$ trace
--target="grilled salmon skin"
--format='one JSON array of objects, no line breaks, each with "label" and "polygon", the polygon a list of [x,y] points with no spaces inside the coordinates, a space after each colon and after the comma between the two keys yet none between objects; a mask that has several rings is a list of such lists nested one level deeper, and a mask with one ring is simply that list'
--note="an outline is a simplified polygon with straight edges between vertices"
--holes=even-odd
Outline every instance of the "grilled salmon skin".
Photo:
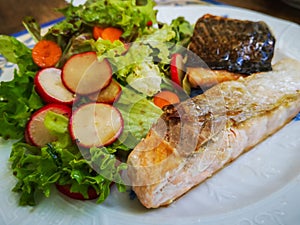
[{"label": "grilled salmon skin", "polygon": [[[226,70],[233,72],[244,74],[251,74],[255,72],[269,71],[272,70],[271,62],[274,52],[275,38],[271,31],[265,22],[261,21],[255,22],[254,21],[242,20],[228,18],[206,14],[197,20],[192,38],[188,47],[191,51],[201,58],[211,69],[218,70]],[[199,60],[191,55],[190,55],[187,62],[187,66],[196,67]]]},{"label": "grilled salmon skin", "polygon": [[277,131],[300,112],[300,62],[290,59],[285,59],[273,65],[273,71],[268,72],[256,73],[250,76],[233,81],[224,82],[214,86],[203,94],[187,100],[175,106],[168,106],[158,121],[153,125],[148,134],[135,148],[128,157],[128,176],[131,180],[133,189],[141,203],[147,208],[155,208],[169,204],[218,171],[242,154]]}]

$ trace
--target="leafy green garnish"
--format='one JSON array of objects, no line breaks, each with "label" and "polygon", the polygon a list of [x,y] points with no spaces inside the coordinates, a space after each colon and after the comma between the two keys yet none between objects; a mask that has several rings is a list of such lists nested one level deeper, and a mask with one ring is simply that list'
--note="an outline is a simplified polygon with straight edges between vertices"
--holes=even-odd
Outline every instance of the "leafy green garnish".
[{"label": "leafy green garnish", "polygon": [[175,33],[170,26],[164,25],[162,28],[153,30],[146,35],[144,35],[138,38],[134,42],[130,43],[130,47],[126,53],[127,54],[122,54],[125,50],[123,43],[120,41],[116,41],[112,44],[110,41],[104,40],[91,41],[91,44],[98,54],[98,59],[101,60],[105,58],[109,60],[113,68],[116,79],[123,84],[128,84],[136,90],[148,96],[152,96],[160,91],[160,86],[164,73],[160,71],[158,63],[169,64],[170,60],[170,50],[175,44],[169,41],[175,38]]},{"label": "leafy green garnish", "polygon": [[144,31],[147,27],[147,23],[151,20],[154,25],[156,22],[156,18],[157,10],[154,10],[155,2],[152,0],[148,0],[146,5],[137,5],[136,1],[130,0],[126,1],[112,0],[99,1],[93,0],[87,0],[84,5],[75,6],[71,4],[65,8],[58,10],[65,15],[66,19],[55,25],[50,29],[46,36],[48,38],[50,37],[62,40],[67,37],[77,36],[79,34],[96,25],[104,27],[111,26],[121,28],[124,32],[122,36],[124,38],[128,41],[132,41],[137,37],[143,34]]},{"label": "leafy green garnish", "polygon": [[33,111],[39,108],[43,105],[41,99],[34,90],[33,79],[37,71],[37,67],[34,63],[31,57],[31,50],[15,38],[10,36],[0,35],[0,53],[10,62],[15,63],[19,66],[14,72],[14,79],[10,81],[0,83],[0,136],[6,139],[10,138],[17,139],[23,136],[26,124]]},{"label": "leafy green garnish", "polygon": [[35,20],[36,19],[30,16],[26,16],[23,20],[22,22],[27,31],[28,31],[36,42],[40,40],[41,38],[41,27],[39,23]]},{"label": "leafy green garnish", "polygon": [[179,17],[173,20],[172,21],[170,25],[172,28],[174,32],[175,30],[176,35],[173,41],[177,45],[183,47],[187,47],[187,46],[190,41],[191,36],[192,38],[194,27],[183,17]]},{"label": "leafy green garnish", "polygon": [[127,87],[123,87],[121,96],[119,100],[115,105],[119,109],[122,114],[124,121],[124,129],[122,134],[120,138],[130,149],[134,148],[137,143],[143,138],[144,138],[150,129],[153,123],[159,118],[163,111],[155,105],[150,101],[149,101],[145,95],[138,94],[133,90]]},{"label": "leafy green garnish", "polygon": [[33,63],[33,61],[31,57],[31,51],[26,45],[19,41],[15,38],[11,36],[4,35],[0,35],[0,54],[1,54],[8,60],[6,61],[19,65],[20,77],[24,72],[29,71],[35,71],[37,70],[37,66]]},{"label": "leafy green garnish", "polygon": [[[157,11],[153,9],[155,2],[151,0],[147,0],[147,4],[143,5],[136,5],[136,1],[131,0],[127,1],[111,0],[107,1],[102,1],[88,0],[85,4],[77,7],[72,7],[72,16],[82,19],[85,23],[95,25],[121,27],[124,32],[122,36],[129,41],[131,41],[136,37],[141,35],[143,31],[147,26],[147,23],[151,20],[154,25],[156,22],[156,15]],[[70,15],[70,11],[68,11],[68,15]]]},{"label": "leafy green garnish", "polygon": [[56,142],[50,143],[41,148],[34,147],[20,141],[14,144],[12,150],[10,158],[12,165],[12,170],[18,181],[13,190],[21,194],[19,205],[34,205],[37,203],[35,197],[38,194],[42,194],[46,197],[49,197],[51,192],[51,186],[55,184],[62,185],[71,185],[70,191],[80,193],[86,198],[88,198],[88,189],[93,188],[99,194],[98,203],[103,202],[108,196],[110,192],[110,186],[112,182],[116,182],[120,192],[126,190],[119,172],[127,168],[125,163],[120,163],[118,166],[116,157],[110,149],[102,148],[92,148],[86,152],[88,156],[84,159],[83,152],[73,142],[65,140],[71,140],[67,131],[68,123],[68,119],[61,115],[51,112],[46,115],[45,124],[49,131],[56,134],[58,138]]},{"label": "leafy green garnish", "polygon": [[[33,81],[35,74],[39,69],[34,63],[31,56],[31,50],[15,38],[0,34],[0,52],[8,61],[17,65],[13,80],[8,82],[1,82],[0,91],[0,136],[4,138],[21,139],[13,145],[10,157],[11,167],[18,181],[13,190],[20,193],[20,205],[34,205],[38,202],[35,196],[41,194],[48,198],[51,193],[51,187],[56,184],[70,186],[71,192],[79,192],[87,199],[88,191],[91,187],[99,194],[98,203],[102,202],[109,196],[111,183],[116,182],[119,191],[125,191],[125,185],[120,173],[127,169],[127,165],[117,160],[121,158],[125,161],[127,155],[148,132],[151,126],[161,115],[162,111],[147,99],[160,90],[161,85],[168,73],[168,66],[171,54],[179,50],[178,46],[186,46],[192,33],[192,26],[181,17],[173,20],[171,24],[149,27],[148,23],[157,24],[156,17],[155,2],[151,0],[132,1],[106,0],[102,1],[92,0],[87,0],[84,5],[76,6],[71,4],[59,11],[64,14],[65,19],[52,27],[43,37],[40,33],[40,27],[33,18],[28,17],[22,22],[35,40],[46,39],[52,40],[59,44],[63,51],[61,59],[57,66],[62,67],[68,58],[75,54],[87,51],[96,51],[100,60],[104,58],[109,60],[113,68],[114,78],[123,85],[121,97],[115,105],[121,112],[124,120],[124,130],[118,140],[109,146],[103,147],[94,147],[90,149],[81,149],[71,140],[68,129],[68,118],[53,112],[47,114],[44,121],[45,128],[58,138],[54,141],[40,148],[24,143],[23,137],[26,124],[33,112],[43,106],[41,99],[35,91]],[[123,30],[122,40],[111,43],[110,41],[99,39],[95,41],[92,34],[92,29],[95,25],[103,27],[117,27]],[[129,50],[124,55],[125,49],[123,41],[131,42]]]}]

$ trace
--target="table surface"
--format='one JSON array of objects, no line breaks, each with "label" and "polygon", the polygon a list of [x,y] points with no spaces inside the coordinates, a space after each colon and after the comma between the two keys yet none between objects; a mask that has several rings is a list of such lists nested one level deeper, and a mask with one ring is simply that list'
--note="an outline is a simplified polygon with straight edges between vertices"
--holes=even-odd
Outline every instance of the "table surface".
[{"label": "table surface", "polygon": [[[60,13],[54,10],[56,8],[60,8],[66,6],[66,2],[63,0],[53,0],[49,1],[45,0],[0,0],[0,34],[12,34],[23,30],[24,28],[21,21],[23,17],[28,15],[33,16],[40,24],[45,23],[58,18],[62,16]],[[239,7],[253,10],[284,19],[295,22],[300,24],[300,10],[287,5],[280,0],[214,0],[226,4]]]}]

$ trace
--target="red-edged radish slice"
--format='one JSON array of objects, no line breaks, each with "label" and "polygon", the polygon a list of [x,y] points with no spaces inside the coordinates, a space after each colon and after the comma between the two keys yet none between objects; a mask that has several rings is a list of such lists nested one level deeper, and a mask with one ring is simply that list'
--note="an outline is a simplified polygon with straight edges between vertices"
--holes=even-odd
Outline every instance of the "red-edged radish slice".
[{"label": "red-edged radish slice", "polygon": [[52,103],[54,104],[49,104],[41,108],[34,113],[32,115],[26,126],[26,129],[25,134],[28,140],[27,141],[33,145],[40,147],[44,146],[48,143],[56,140],[56,137],[50,133],[44,124],[44,119],[47,113],[50,111],[63,115],[69,118],[70,117],[72,112],[71,108],[65,105],[61,104],[56,104]]},{"label": "red-edged radish slice", "polygon": [[81,193],[75,192],[71,192],[71,185],[62,185],[56,184],[56,187],[58,191],[67,196],[73,199],[80,200],[90,200],[95,199],[99,196],[95,190],[94,188],[90,187],[88,190],[88,198],[85,198]]},{"label": "red-edged radish slice", "polygon": [[77,54],[73,56],[67,61],[63,67],[62,72],[62,82],[71,92],[82,95],[86,95],[97,92],[108,86],[111,81],[112,77],[112,69],[110,63],[105,59],[101,61],[98,61],[97,56],[95,52],[86,52],[84,53]]},{"label": "red-edged radish slice", "polygon": [[112,80],[110,84],[104,89],[102,90],[98,93],[91,94],[89,97],[92,101],[103,103],[112,104],[118,100],[121,94],[122,90],[122,89],[120,85],[117,81],[113,80]]},{"label": "red-edged radish slice", "polygon": [[63,85],[61,77],[61,70],[57,68],[52,67],[50,68],[46,68],[39,71],[36,75],[34,79],[35,88],[37,92],[43,100],[47,103],[55,103],[72,104],[72,103],[74,99],[74,94],[71,92]]},{"label": "red-edged radish slice", "polygon": [[24,136],[25,142],[31,145],[33,145],[33,142],[32,144],[30,137],[29,139],[29,135],[27,129],[25,129]]},{"label": "red-edged radish slice", "polygon": [[78,145],[83,147],[88,148],[95,146],[98,147],[102,146],[106,146],[114,142],[119,136],[122,133],[124,124],[122,116],[118,109],[111,105],[102,103],[89,103],[79,107],[79,108],[74,111],[70,120],[70,124],[69,128],[71,135],[72,139],[76,141]]},{"label": "red-edged radish slice", "polygon": [[171,80],[177,84],[177,85],[182,86],[182,81],[184,77],[184,67],[183,58],[181,54],[177,53],[176,53],[172,55],[170,64],[170,68]]}]

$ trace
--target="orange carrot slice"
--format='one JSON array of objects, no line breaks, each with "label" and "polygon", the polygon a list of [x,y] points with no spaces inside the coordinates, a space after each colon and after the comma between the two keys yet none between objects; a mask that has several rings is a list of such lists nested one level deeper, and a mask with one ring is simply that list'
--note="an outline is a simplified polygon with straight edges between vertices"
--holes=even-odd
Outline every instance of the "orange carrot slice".
[{"label": "orange carrot slice", "polygon": [[59,45],[52,41],[48,40],[41,40],[36,44],[32,50],[32,56],[33,60],[39,67],[44,68],[51,67],[55,65],[59,60],[62,54],[62,51]]},{"label": "orange carrot slice", "polygon": [[111,40],[109,41],[113,42],[120,39],[120,38],[123,33],[124,32],[120,29],[113,27],[108,27],[103,30],[102,35],[101,35],[104,40]]},{"label": "orange carrot slice", "polygon": [[155,105],[161,108],[162,108],[167,105],[179,103],[180,101],[178,95],[173,92],[169,91],[162,91],[160,92],[154,96],[153,101]]},{"label": "orange carrot slice", "polygon": [[96,41],[98,38],[102,38],[102,34],[104,30],[104,28],[98,26],[94,26],[93,29],[93,37]]}]

